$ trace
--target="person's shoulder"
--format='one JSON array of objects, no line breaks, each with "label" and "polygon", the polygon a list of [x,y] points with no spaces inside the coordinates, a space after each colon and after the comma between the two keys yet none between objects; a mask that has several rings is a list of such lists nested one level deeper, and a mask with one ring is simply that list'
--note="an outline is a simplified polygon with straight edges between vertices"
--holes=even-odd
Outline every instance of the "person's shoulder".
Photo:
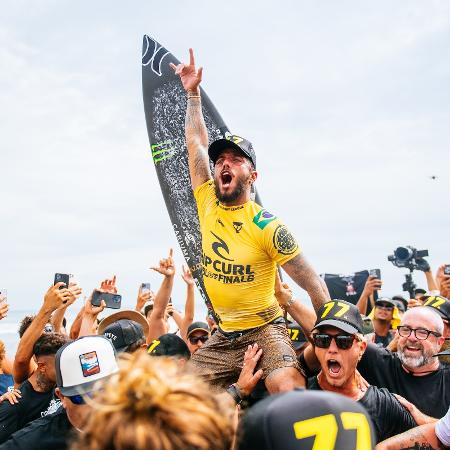
[{"label": "person's shoulder", "polygon": [[256,229],[263,231],[273,225],[273,223],[279,221],[278,217],[267,210],[257,203],[252,200],[248,202],[246,209],[250,217],[249,218],[252,222]]},{"label": "person's shoulder", "polygon": [[17,438],[23,435],[30,435],[31,433],[35,433],[39,434],[44,430],[64,430],[70,428],[71,426],[67,416],[66,410],[61,406],[58,410],[51,414],[49,414],[31,421],[28,425],[15,433],[12,437]]}]

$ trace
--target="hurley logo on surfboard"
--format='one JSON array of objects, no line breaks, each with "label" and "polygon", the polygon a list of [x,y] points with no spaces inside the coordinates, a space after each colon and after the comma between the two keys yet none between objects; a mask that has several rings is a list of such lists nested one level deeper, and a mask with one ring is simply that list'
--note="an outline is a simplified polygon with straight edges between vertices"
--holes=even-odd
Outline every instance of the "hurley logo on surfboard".
[{"label": "hurley logo on surfboard", "polygon": [[144,45],[142,57],[142,65],[145,66],[151,64],[151,68],[153,72],[157,75],[161,77],[162,76],[161,67],[162,59],[170,53],[163,47],[151,38],[148,36],[144,36]]}]

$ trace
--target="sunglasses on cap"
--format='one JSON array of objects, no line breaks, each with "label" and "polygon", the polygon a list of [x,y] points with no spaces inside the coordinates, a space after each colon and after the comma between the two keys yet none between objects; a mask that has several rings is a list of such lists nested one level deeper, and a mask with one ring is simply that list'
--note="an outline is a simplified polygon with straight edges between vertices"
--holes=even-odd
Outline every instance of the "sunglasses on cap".
[{"label": "sunglasses on cap", "polygon": [[189,340],[192,345],[196,345],[200,340],[203,344],[204,343],[209,339],[209,336],[207,335],[203,335],[201,336],[189,337]]},{"label": "sunglasses on cap", "polygon": [[356,335],[349,335],[343,334],[335,335],[331,335],[323,333],[317,333],[312,335],[313,341],[315,346],[317,347],[326,349],[330,347],[333,338],[336,344],[339,349],[346,350],[352,347],[354,341],[359,340]]}]

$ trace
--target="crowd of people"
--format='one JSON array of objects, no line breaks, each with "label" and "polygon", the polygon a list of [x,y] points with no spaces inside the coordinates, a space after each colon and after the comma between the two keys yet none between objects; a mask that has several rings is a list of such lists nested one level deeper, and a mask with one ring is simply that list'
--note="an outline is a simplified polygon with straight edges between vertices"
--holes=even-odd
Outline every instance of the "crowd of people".
[{"label": "crowd of people", "polygon": [[[408,296],[377,297],[383,281],[375,275],[369,276],[357,303],[331,298],[326,284],[310,265],[298,243],[282,221],[252,200],[252,187],[257,178],[256,156],[250,141],[233,134],[208,144],[208,135],[202,111],[200,84],[203,70],[196,68],[192,49],[189,64],[172,65],[187,93],[186,136],[191,181],[199,216],[202,249],[203,281],[211,304],[206,317],[200,321],[195,318],[195,281],[188,267],[181,270],[187,293],[184,311],[177,311],[171,300],[176,271],[172,250],[152,268],[163,277],[156,293],[141,285],[134,310],[120,309],[106,316],[107,295],[117,295],[116,278],[106,279],[87,297],[72,324],[67,324],[66,312],[82,296],[82,288],[72,279],[57,281],[48,290],[36,315],[24,317],[19,325],[19,343],[15,355],[7,355],[0,341],[0,449],[181,450],[303,450],[438,449],[450,447],[450,370],[448,364],[450,329],[450,266],[442,264],[434,275],[423,257],[418,268],[426,274],[427,288]],[[308,293],[312,306],[300,301],[280,278],[277,265]],[[0,320],[8,315],[8,303],[0,303]],[[177,331],[169,331],[169,317],[177,324]]]}]

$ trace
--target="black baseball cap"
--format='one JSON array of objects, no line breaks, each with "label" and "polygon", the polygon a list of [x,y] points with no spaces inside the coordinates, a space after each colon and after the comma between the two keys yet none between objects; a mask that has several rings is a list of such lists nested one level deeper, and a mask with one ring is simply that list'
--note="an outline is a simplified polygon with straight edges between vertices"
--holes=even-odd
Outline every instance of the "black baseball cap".
[{"label": "black baseball cap", "polygon": [[131,345],[141,340],[145,340],[145,336],[143,328],[140,324],[132,320],[126,319],[123,319],[116,321],[109,325],[104,329],[102,334],[111,341],[117,352],[123,352]]},{"label": "black baseball cap", "polygon": [[208,334],[210,333],[210,329],[207,323],[200,321],[196,321],[198,322],[194,322],[190,325],[189,326],[187,330],[187,339],[193,332],[198,331],[203,331]]},{"label": "black baseball cap", "polygon": [[[325,447],[337,450],[344,450],[355,449],[357,434],[354,429],[345,429],[343,422],[347,415],[353,418],[357,417],[364,433],[358,433],[359,440],[364,435],[361,449],[370,450],[374,448],[376,441],[373,424],[366,410],[358,403],[344,396],[331,392],[307,390],[295,390],[289,392],[272,395],[250,408],[241,422],[238,434],[238,450],[311,450],[315,444],[316,436],[319,434]],[[336,435],[330,431],[336,429]]]},{"label": "black baseball cap", "polygon": [[154,340],[148,345],[147,350],[148,354],[155,356],[177,356],[183,358],[190,359],[190,353],[189,349],[184,341],[180,337],[176,335],[171,333],[167,333]]},{"label": "black baseball cap", "polygon": [[423,306],[432,307],[444,320],[450,321],[450,300],[445,297],[439,295],[437,296],[425,296],[420,299],[424,301]]},{"label": "black baseball cap", "polygon": [[427,291],[425,289],[421,288],[418,288],[414,290],[414,295],[421,294],[426,294]]},{"label": "black baseball cap", "polygon": [[375,303],[375,306],[379,306],[384,304],[388,304],[393,307],[395,307],[396,306],[394,301],[391,298],[387,297],[381,297],[377,299]]},{"label": "black baseball cap", "polygon": [[251,143],[247,140],[239,136],[235,135],[230,135],[225,138],[219,139],[211,143],[208,150],[208,154],[211,160],[215,163],[221,153],[226,149],[232,148],[244,154],[252,163],[255,169],[256,167],[256,156]]},{"label": "black baseball cap", "polygon": [[301,348],[307,341],[307,339],[302,329],[298,323],[296,322],[290,322],[287,326],[292,346],[293,344],[294,349],[297,350]]},{"label": "black baseball cap", "polygon": [[321,306],[318,312],[316,322],[313,330],[323,326],[332,326],[340,329],[350,334],[361,333],[363,332],[363,323],[360,312],[356,306],[346,301],[337,299],[328,302]]}]

